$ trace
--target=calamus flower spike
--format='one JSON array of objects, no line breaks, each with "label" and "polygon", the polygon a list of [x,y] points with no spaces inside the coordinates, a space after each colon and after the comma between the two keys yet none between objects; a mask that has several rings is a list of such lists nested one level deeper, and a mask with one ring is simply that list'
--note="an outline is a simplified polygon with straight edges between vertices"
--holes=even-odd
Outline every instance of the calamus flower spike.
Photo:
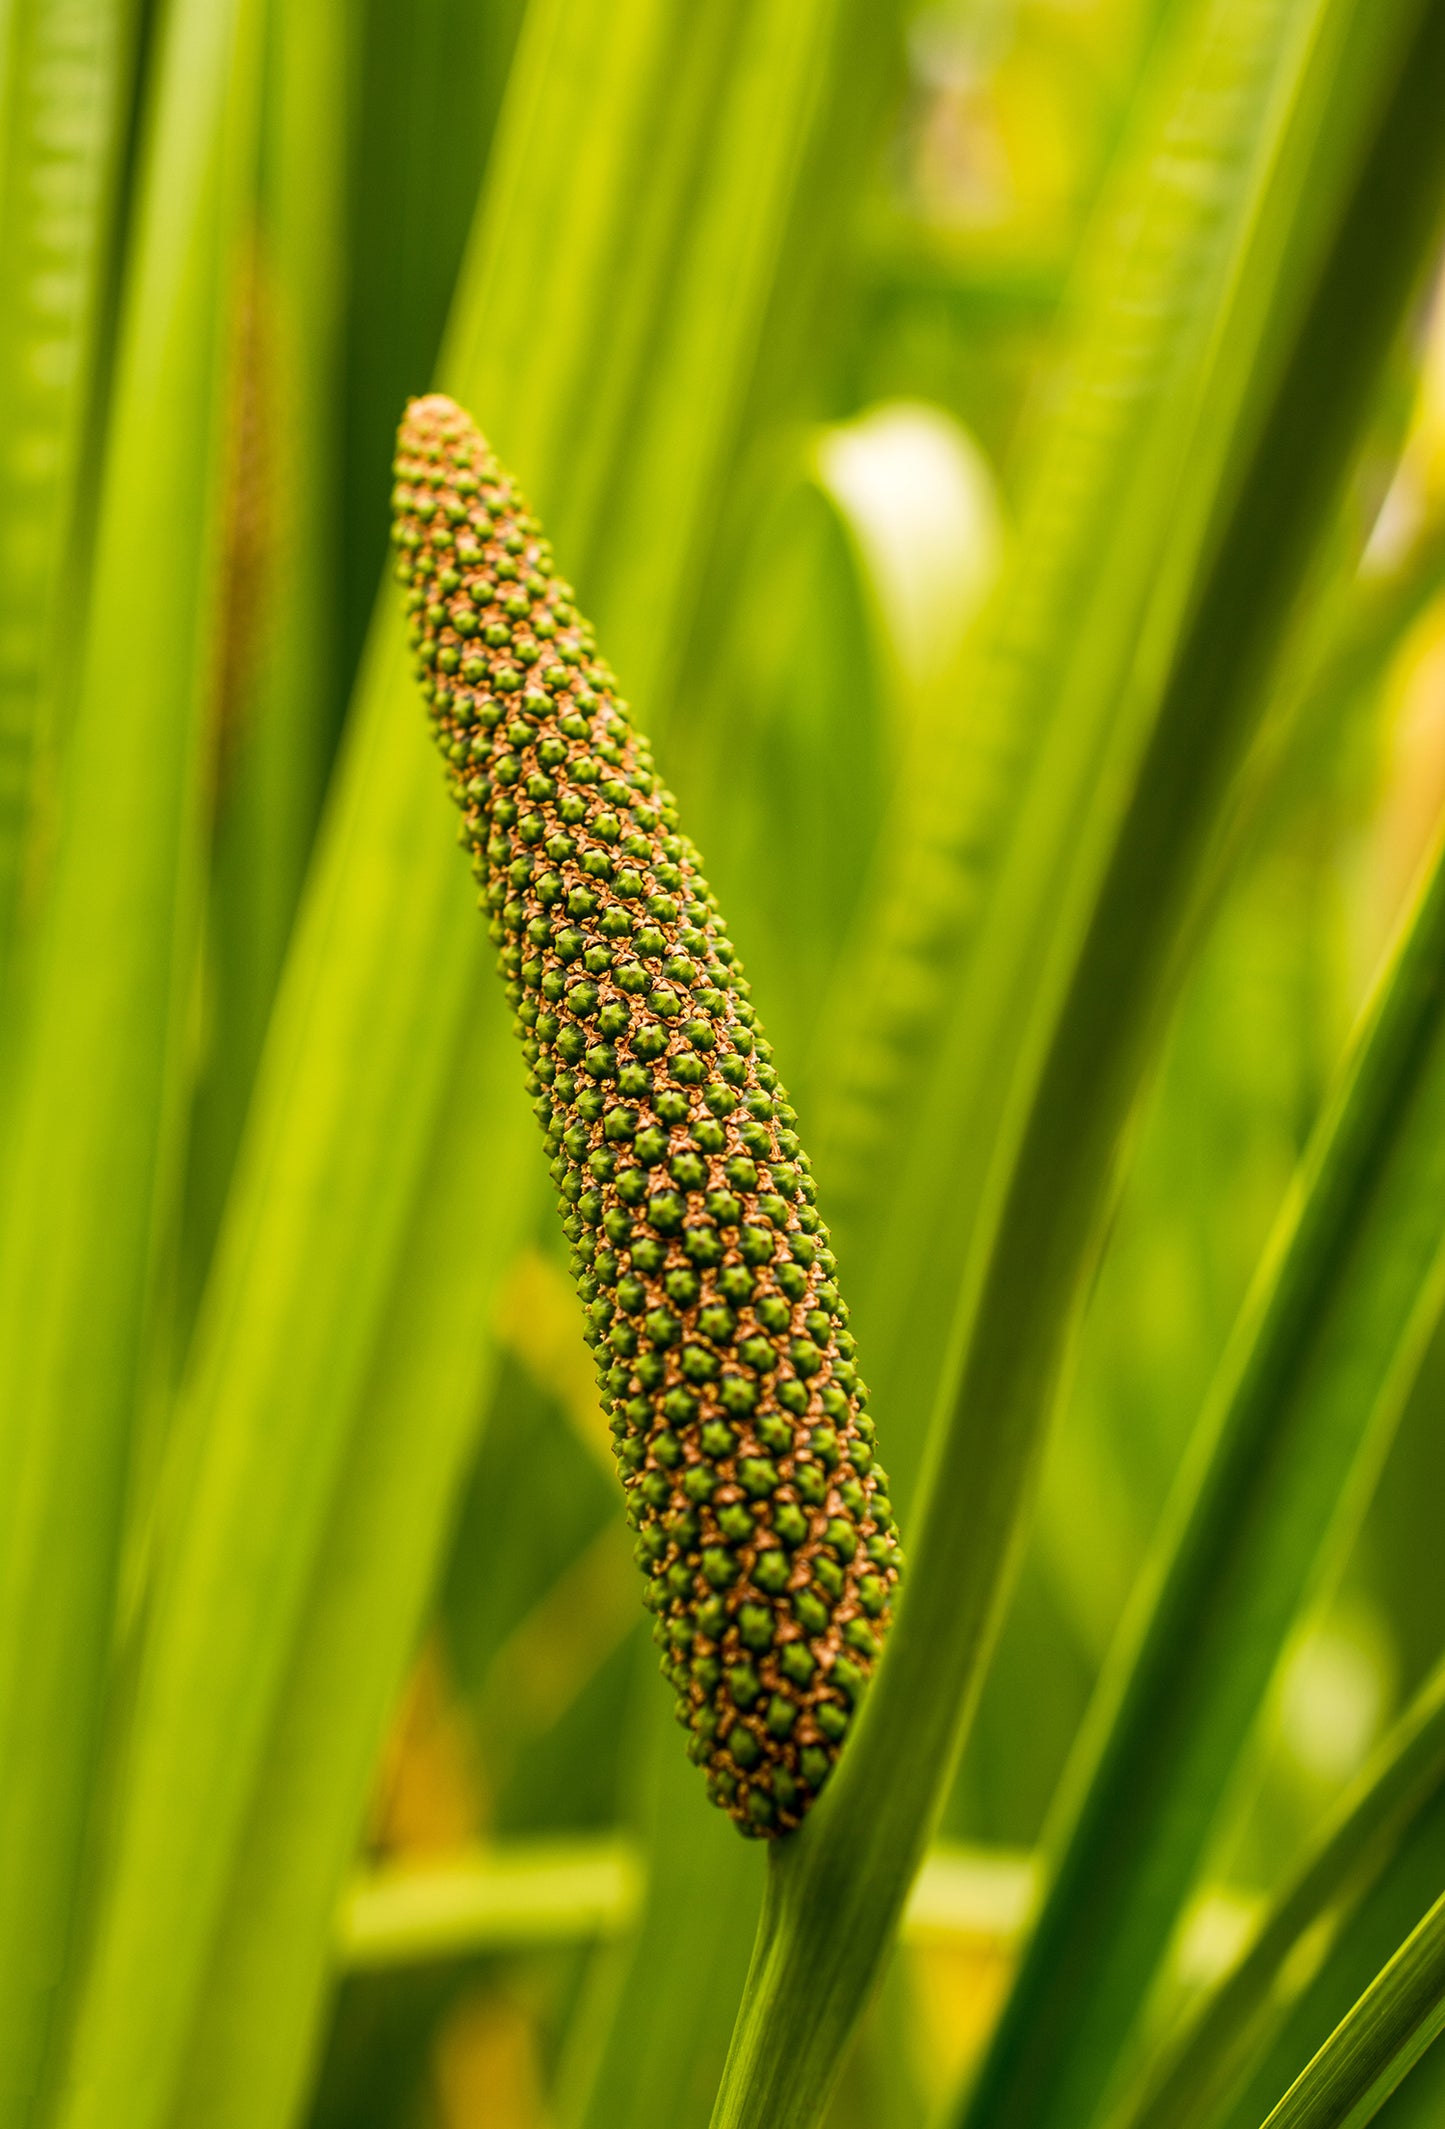
[{"label": "calamus flower spike", "polygon": [[711,1795],[747,1833],[775,1836],[796,1828],[829,1775],[881,1645],[902,1561],[809,1168],[734,952],[692,846],[535,518],[467,415],[446,397],[414,400],[401,424],[393,525],[421,688],[450,779],[519,1033],[563,1215],[663,1664]]}]

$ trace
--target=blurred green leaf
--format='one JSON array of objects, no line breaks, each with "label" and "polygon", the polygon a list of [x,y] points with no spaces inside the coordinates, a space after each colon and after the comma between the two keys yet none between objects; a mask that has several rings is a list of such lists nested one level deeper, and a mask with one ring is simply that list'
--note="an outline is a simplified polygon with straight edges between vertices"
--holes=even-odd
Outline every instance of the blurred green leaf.
[{"label": "blurred green leaf", "polygon": [[417,2119],[428,2120],[423,2101],[430,2061],[430,2044],[439,2022],[459,1999],[465,1981],[455,1970],[428,1966],[380,1976],[363,1974],[350,1978],[344,1985],[332,2043],[308,2120],[318,2129],[408,2129]]},{"label": "blurred green leaf", "polygon": [[426,389],[433,377],[525,7],[517,0],[362,0],[348,12],[355,63],[351,80],[352,169],[345,327],[344,445],[340,485],[342,548],[339,592],[343,608],[342,674],[350,676],[367,632],[387,547],[393,440],[399,410],[408,395]]},{"label": "blurred green leaf", "polygon": [[[1141,543],[1137,579],[1154,587],[1142,614],[1120,600],[1067,608],[1082,695],[1048,732],[999,876],[986,946],[969,989],[970,1069],[952,1084],[944,1129],[920,1145],[953,1180],[965,1232],[975,1205],[984,1215],[969,1261],[949,1416],[936,1438],[905,1598],[857,1737],[805,1831],[776,1856],[758,1951],[715,2119],[719,2127],[815,2121],[892,1929],[978,1689],[1080,1289],[1110,1192],[1120,1137],[1179,968],[1192,899],[1235,773],[1261,714],[1272,662],[1437,223],[1440,140],[1422,85],[1445,58],[1445,16],[1429,5],[1361,9],[1324,1],[1293,20],[1252,4],[1207,7],[1150,193],[1137,202],[1136,237],[1220,180],[1235,195],[1234,98],[1283,53],[1289,61],[1240,203],[1247,202],[1224,313],[1202,348],[1195,328],[1172,345],[1186,388],[1163,402],[1171,433],[1132,464],[1144,494],[1161,482],[1167,511],[1126,510],[1125,547]],[[910,1252],[914,1308],[952,1253],[915,1205]],[[1047,571],[1020,598],[1043,630],[1058,619]],[[946,1154],[962,1122],[974,1151],[961,1175]],[[1087,518],[1102,546],[1114,526]]]},{"label": "blurred green leaf", "polygon": [[1438,1673],[1336,1812],[1269,1912],[1245,1955],[1147,2068],[1138,2092],[1116,2117],[1120,2129],[1197,2129],[1217,2119],[1224,2103],[1276,2034],[1295,1997],[1315,1976],[1326,1953],[1347,1930],[1353,1937],[1355,1910],[1405,1852],[1418,1824],[1427,1814],[1437,1817],[1445,1790],[1445,1673]]},{"label": "blurred green leaf", "polygon": [[84,557],[88,488],[83,444],[94,409],[120,220],[120,182],[129,121],[138,0],[14,0],[0,25],[0,256],[0,400],[6,423],[0,466],[0,999],[7,1001],[5,1047],[13,1041],[14,999],[8,997],[16,934],[38,884],[26,875],[36,864],[36,812],[42,754],[52,755],[70,710],[63,698],[75,677],[76,627],[87,579]]},{"label": "blurred green leaf", "polygon": [[[355,1846],[386,1726],[436,1572],[439,1540],[448,1526],[497,1356],[477,1295],[499,1280],[516,1246],[527,1204],[531,1148],[521,1131],[501,1129],[437,1143],[402,1252],[400,1277],[381,1324],[348,1454],[317,1556],[231,1872],[230,1890],[209,1957],[170,2117],[178,2129],[215,2129],[292,2119],[304,2091],[331,1963],[330,1915]],[[499,1028],[495,1000],[473,1017],[457,1065],[466,1100],[503,1119],[516,1103],[513,1058]]]},{"label": "blurred green leaf", "polygon": [[[1159,588],[1163,543],[1185,539],[1179,496],[1206,355],[1260,174],[1263,133],[1295,30],[1287,0],[1274,0],[1169,39],[1076,270],[1065,363],[1036,416],[1011,563],[956,689],[953,716],[911,771],[917,794],[905,862],[881,886],[870,929],[892,947],[889,981],[839,983],[853,1021],[836,1029],[838,1115],[824,1117],[823,1141],[852,1144],[840,1244],[874,1392],[893,1415],[889,1473],[905,1509],[911,1497],[1002,1104],[1009,1099],[1009,1057],[1063,889],[1059,877],[1027,876],[1022,812],[1053,807],[1056,822],[1078,812],[1084,780],[1103,769],[1111,731],[1126,728],[1141,634]],[[1009,896],[1033,896],[1029,916],[1008,906]],[[1071,838],[1055,831],[1052,847],[1063,864]],[[988,956],[975,967],[975,943],[987,926]],[[995,883],[1006,849],[1013,885]],[[1159,181],[1145,185],[1152,155]]]},{"label": "blurred green leaf", "polygon": [[1223,2093],[1207,2117],[1211,2129],[1256,2129],[1280,2094],[1306,2067],[1394,1951],[1419,1922],[1438,1886],[1445,1882],[1445,1796],[1437,1784],[1403,1824],[1379,1871],[1371,1873],[1348,1911],[1346,1926],[1337,1928],[1325,1943],[1306,1935],[1285,1974],[1285,2000],[1263,2036],[1265,2045],[1245,2067],[1244,2082]]},{"label": "blurred green leaf", "polygon": [[258,196],[251,220],[234,386],[225,591],[219,633],[220,678],[213,744],[213,823],[204,984],[206,1050],[188,1159],[189,1285],[198,1288],[215,1234],[319,814],[341,696],[338,580],[341,543],[335,497],[342,439],[338,414],[346,156],[346,85],[354,69],[348,8],[327,4],[274,10],[268,22]]},{"label": "blurred green leaf", "polygon": [[[578,1441],[557,1406],[513,1361],[499,1379],[492,1414],[462,1507],[443,1592],[442,1615],[450,1666],[465,1701],[489,1699],[488,1676],[499,1654],[533,1608],[545,1599],[606,1525],[619,1521],[613,1488]],[[496,1503],[512,1501],[516,1512],[500,1519]]]},{"label": "blurred green leaf", "polygon": [[[373,773],[348,777],[330,824],[330,859],[308,895],[261,1070],[258,1095],[201,1317],[157,1510],[154,1575],[138,1676],[126,1786],[61,2121],[111,2118],[119,2091],[136,2126],[164,2119],[255,1786],[308,1611],[318,1603],[317,1563],[370,1375],[466,1009],[475,963],[457,932],[454,871],[425,865],[430,847],[447,859],[445,798],[434,782],[406,776],[412,731],[403,648],[390,634],[376,649],[354,759]],[[390,950],[382,969],[346,947],[354,927],[383,929]],[[500,1191],[487,1218],[505,1223]]]},{"label": "blurred green leaf", "polygon": [[848,515],[893,667],[897,721],[888,782],[874,801],[886,808],[885,825],[869,851],[864,892],[843,909],[853,932],[835,963],[814,1046],[819,1089],[815,1153],[838,1234],[844,1243],[865,1222],[878,1186],[876,1165],[918,1072],[958,948],[958,928],[972,895],[970,838],[985,841],[978,815],[995,803],[1007,771],[970,695],[970,634],[1004,566],[1005,538],[993,476],[975,443],[938,409],[884,406],[820,439],[820,470]]},{"label": "blurred green leaf", "polygon": [[[646,1644],[638,1685],[643,1692],[644,1806],[638,1813],[650,1880],[636,1938],[616,1972],[610,1965],[600,1978],[609,1996],[592,2060],[568,2064],[569,2102],[563,2117],[569,2129],[600,2129],[624,2122],[632,2129],[686,2129],[705,2122],[723,2065],[731,2015],[742,1988],[761,1896],[762,1855],[743,1845],[723,1813],[699,1810],[697,1772],[681,1750],[671,1710],[655,1688],[653,1650]],[[584,2024],[582,2048],[594,2037]]]},{"label": "blurred green leaf", "polygon": [[969,2105],[972,2121],[1087,2121],[1123,2062],[1128,2038],[1224,1803],[1291,1627],[1327,1567],[1349,1544],[1445,1295],[1445,869],[1433,878],[1363,1031],[1344,1084],[1327,1111],[1187,1457],[1154,1567],[1144,1580],[1079,1751],[1053,1844],[1058,1858],[1048,1899]]},{"label": "blurred green leaf", "polygon": [[[649,1850],[624,1834],[610,1833],[561,1839],[528,1837],[400,1860],[384,1860],[357,1870],[344,1890],[337,1922],[340,1960],[348,1972],[456,1962],[540,1939],[610,1937],[634,1928]],[[919,1945],[977,1941],[1009,1946],[1021,1935],[1038,1885],[1037,1859],[1027,1853],[938,1843],[929,1852],[913,1887],[903,1920],[903,1939]],[[663,1757],[659,1742],[671,1734],[651,1718],[657,1708],[649,1671],[646,1710],[649,1733],[641,1740],[647,1764],[636,1789],[653,1793],[640,1801],[639,1828],[678,1768],[675,1748]],[[734,1844],[723,1853],[734,1866],[740,1853]],[[755,1851],[742,1851],[744,1878]]]},{"label": "blurred green leaf", "polygon": [[743,939],[749,978],[770,1038],[787,1064],[790,1099],[809,1112],[809,1060],[822,1002],[849,918],[865,889],[882,822],[897,704],[889,670],[888,647],[872,610],[868,581],[838,506],[803,469],[789,482],[770,463],[754,509],[755,535],[721,606],[728,619],[690,683],[689,725],[675,736],[680,801],[735,935]]},{"label": "blurred green leaf", "polygon": [[178,0],[168,16],[155,79],[104,467],[91,605],[28,1023],[15,1071],[0,1226],[0,1678],[0,2121],[27,2118],[74,1920],[80,1859],[111,1644],[127,1458],[159,1234],[171,1215],[176,1185],[186,990],[197,917],[200,740],[208,687],[232,276],[253,145],[254,7]]},{"label": "blurred green leaf", "polygon": [[341,1950],[349,1970],[442,1960],[452,1953],[472,1954],[499,1946],[615,1932],[631,1921],[639,1899],[637,1856],[625,1842],[595,1841],[511,1843],[503,1854],[448,1860],[431,1867],[381,1867],[358,1881],[349,1892],[341,1916]]}]

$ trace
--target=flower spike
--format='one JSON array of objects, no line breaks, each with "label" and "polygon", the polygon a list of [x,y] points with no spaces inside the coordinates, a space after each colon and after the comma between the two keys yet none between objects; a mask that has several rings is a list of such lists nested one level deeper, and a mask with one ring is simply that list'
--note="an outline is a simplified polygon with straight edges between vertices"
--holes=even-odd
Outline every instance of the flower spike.
[{"label": "flower spike", "polygon": [[412,401],[399,432],[393,526],[419,678],[458,804],[551,1159],[650,1609],[692,1758],[707,1769],[709,1794],[750,1835],[794,1830],[827,1779],[881,1646],[902,1560],[810,1170],[735,953],[678,814],[533,516],[468,416],[445,396]]}]

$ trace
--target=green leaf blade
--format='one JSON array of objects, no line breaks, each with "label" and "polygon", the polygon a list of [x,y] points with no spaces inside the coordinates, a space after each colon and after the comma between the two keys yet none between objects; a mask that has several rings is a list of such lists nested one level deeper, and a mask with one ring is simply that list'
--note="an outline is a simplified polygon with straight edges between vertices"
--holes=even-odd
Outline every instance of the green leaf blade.
[{"label": "green leaf blade", "polygon": [[[1265,0],[1200,24],[1146,85],[1138,130],[1080,262],[1067,357],[1037,427],[1012,560],[962,679],[973,773],[960,779],[953,816],[928,822],[934,853],[920,908],[897,907],[885,927],[914,950],[915,981],[900,985],[905,1011],[858,1030],[845,1050],[839,1093],[847,1100],[850,1072],[887,1085],[866,1157],[874,1185],[846,1209],[845,1262],[859,1264],[857,1315],[877,1393],[907,1430],[892,1460],[905,1509],[916,1488],[927,1420],[944,1370],[959,1284],[1040,968],[1063,951],[1054,914],[1065,905],[1069,866],[1083,861],[1065,827],[1096,772],[1129,778],[1123,758],[1105,773],[1111,733],[1124,728],[1136,647],[1166,547],[1176,539],[1201,372],[1258,176],[1260,144],[1298,26],[1292,0]],[[853,1135],[868,1133],[867,1099],[853,1101]],[[844,1122],[824,1113],[824,1143]],[[921,1231],[935,1238],[925,1258],[915,1244]],[[893,891],[918,897],[911,877]]]},{"label": "green leaf blade", "polygon": [[0,1495],[0,1725],[5,1773],[0,1793],[0,1867],[8,1887],[0,1933],[0,1989],[12,2007],[0,2044],[0,2120],[25,2120],[70,1936],[111,1637],[128,1446],[158,1229],[174,1179],[183,983],[195,918],[201,709],[206,692],[205,623],[212,589],[227,288],[227,216],[246,131],[244,11],[227,6],[179,12],[170,29],[147,159],[134,279],[122,334],[80,695],[67,766],[61,824],[22,1053],[16,1063],[0,1237],[0,1462],[8,1474]]},{"label": "green leaf blade", "polygon": [[[334,1893],[365,1787],[382,1671],[400,1664],[420,1593],[421,1521],[407,1516],[394,1533],[406,1572],[382,1548],[349,1594],[323,1589],[324,1561],[355,1557],[347,1531],[382,1508],[349,1469],[378,1467],[377,1432],[396,1419],[373,1395],[373,1355],[394,1339],[420,1382],[447,1367],[450,1324],[417,1293],[393,1316],[405,1254],[442,1161],[488,1184],[464,1211],[504,1226],[532,1186],[508,1167],[511,1120],[475,1100],[480,1062],[453,1076],[486,949],[408,670],[390,586],[271,1027],[185,1388],[175,1457],[162,1498],[157,1576],[137,1697],[136,1739],[113,1879],[77,2046],[65,2129],[109,2118],[121,2104],[136,2125],[190,2116],[279,2125],[303,2078],[325,1994]],[[593,559],[563,544],[573,466],[561,444],[613,322],[613,275],[655,173],[647,157],[672,98],[667,55],[710,29],[657,0],[601,8],[594,0],[546,0],[528,13],[443,357],[442,379],[478,409],[558,529],[559,556],[585,592]],[[652,452],[658,492],[637,493],[597,537],[639,557],[706,524],[731,461],[726,442],[693,437],[706,465]],[[675,294],[661,274],[625,406],[676,420],[710,339],[699,325],[663,354]],[[296,1695],[353,1602],[388,1656],[322,1738]],[[737,425],[766,305],[753,301],[724,336],[703,429]],[[749,212],[717,217],[739,275],[767,280],[777,250],[748,193]],[[470,1324],[488,1317],[497,1266],[479,1249],[464,1253],[453,1313]],[[448,1468],[472,1415],[450,1399],[425,1438],[425,1468]],[[756,64],[777,28],[762,8],[738,69],[765,102],[776,92]],[[727,189],[730,172],[709,129],[690,181]],[[282,1749],[325,1753],[326,1791],[283,1763]],[[291,1886],[282,1873],[309,1836],[327,1863]],[[735,276],[723,270],[695,301],[726,312]],[[445,1533],[445,1485],[428,1494],[432,1548]],[[774,149],[772,199],[786,212],[788,155]],[[634,596],[630,570],[619,571],[598,611]],[[696,599],[697,568],[676,576],[668,598]],[[671,203],[674,242],[687,242],[690,207]],[[814,84],[801,64],[790,78],[807,111]],[[615,452],[638,448],[620,421]]]},{"label": "green leaf blade", "polygon": [[[1196,870],[1259,711],[1269,663],[1436,222],[1439,142],[1417,98],[1445,29],[1436,9],[1360,10],[1317,9],[1290,97],[1283,100],[1191,433],[1198,460],[1116,727],[1061,729],[1060,754],[1030,793],[995,901],[994,964],[973,999],[998,1128],[984,1133],[992,1174],[979,1196],[987,1218],[968,1280],[958,1390],[935,1446],[900,1616],[860,1732],[812,1826],[779,1862],[715,2123],[800,2125],[815,2120],[899,1909],[974,1696],[1013,1557],[1067,1330],[1112,1176],[1118,1139],[1175,973]],[[994,1040],[1008,1030],[1020,1068],[1005,1075]],[[1027,983],[1025,1010],[989,1001]],[[1392,216],[1398,249],[1380,248],[1379,225]],[[1314,353],[1345,339],[1328,373]],[[1316,158],[1322,132],[1331,138],[1330,161]]]},{"label": "green leaf blade", "polygon": [[214,1239],[317,826],[344,689],[340,665],[339,399],[346,164],[345,101],[335,90],[355,69],[347,10],[331,2],[304,10],[276,9],[267,22],[256,199],[247,217],[233,392],[226,598],[219,633],[220,674],[206,938],[207,1043],[188,1153],[185,1299],[192,1310]]},{"label": "green leaf blade", "polygon": [[1364,2129],[1445,2026],[1445,1899],[1442,1895],[1269,2116],[1265,2129]]},{"label": "green leaf blade", "polygon": [[[1445,1788],[1445,1675],[1435,1675],[1316,1840],[1308,1856],[1275,1901],[1246,1953],[1146,2068],[1135,2091],[1113,2118],[1122,2129],[1200,2129],[1230,2119],[1259,2120],[1246,2092],[1230,2107],[1243,2079],[1255,2090],[1288,2040],[1286,2028],[1310,2010],[1290,1976],[1308,1939],[1324,1929],[1332,1938],[1331,1959],[1347,1931],[1353,1952],[1360,1937],[1359,1915],[1404,1865],[1417,1887],[1429,1884],[1429,1856],[1418,1852],[1418,1835],[1440,1811]],[[1326,1979],[1317,1962],[1304,1990],[1306,2000]]]},{"label": "green leaf blade", "polygon": [[0,461],[0,996],[11,986],[11,965],[35,883],[29,879],[41,753],[68,720],[59,697],[72,669],[76,601],[85,581],[80,559],[83,436],[98,382],[100,326],[119,220],[117,195],[136,37],[134,0],[98,0],[79,8],[47,0],[23,0],[0,26],[10,50],[0,63],[0,401],[6,409],[5,449]]},{"label": "green leaf blade", "polygon": [[[412,775],[412,687],[399,628],[384,629],[373,648],[365,712],[331,828],[333,860],[305,907],[258,1085],[259,1122],[242,1151],[238,1203],[223,1231],[160,1501],[163,1539],[136,1696],[124,1818],[74,2047],[65,2123],[109,2117],[120,2089],[136,2122],[157,2119],[166,2106],[267,1734],[368,1375],[379,1312],[395,1278],[414,1193],[477,973],[477,947],[436,780]],[[385,968],[340,946],[352,927],[380,930],[395,952]],[[132,1985],[137,1971],[152,1978],[143,2004]]]}]

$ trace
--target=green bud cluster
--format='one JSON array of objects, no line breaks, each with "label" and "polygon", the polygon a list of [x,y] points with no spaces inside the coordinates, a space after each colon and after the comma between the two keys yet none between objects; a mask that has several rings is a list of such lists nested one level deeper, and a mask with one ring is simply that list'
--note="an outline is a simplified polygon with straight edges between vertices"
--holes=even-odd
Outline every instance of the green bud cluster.
[{"label": "green bud cluster", "polygon": [[394,531],[416,665],[499,956],[556,1185],[663,1664],[712,1796],[748,1834],[776,1835],[796,1828],[829,1775],[881,1648],[902,1561],[829,1242],[790,1108],[698,857],[534,517],[468,417],[448,398],[413,401],[402,425],[395,468]]}]

